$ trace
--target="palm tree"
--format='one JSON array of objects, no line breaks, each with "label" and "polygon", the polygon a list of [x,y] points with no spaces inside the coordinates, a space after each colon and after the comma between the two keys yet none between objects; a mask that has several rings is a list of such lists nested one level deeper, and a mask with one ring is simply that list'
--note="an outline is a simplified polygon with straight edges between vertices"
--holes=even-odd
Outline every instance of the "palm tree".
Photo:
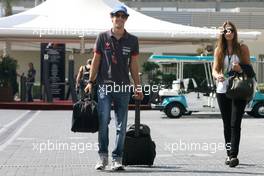
[{"label": "palm tree", "polygon": [[[8,16],[12,15],[12,4],[17,0],[3,0],[2,2],[4,9],[4,16]],[[8,56],[10,51],[11,45],[9,41],[6,41],[5,43],[5,47],[3,51],[4,55],[7,56]]]},{"label": "palm tree", "polygon": [[8,16],[12,15],[12,3],[13,3],[17,0],[3,0],[3,4],[5,13],[4,16]]}]

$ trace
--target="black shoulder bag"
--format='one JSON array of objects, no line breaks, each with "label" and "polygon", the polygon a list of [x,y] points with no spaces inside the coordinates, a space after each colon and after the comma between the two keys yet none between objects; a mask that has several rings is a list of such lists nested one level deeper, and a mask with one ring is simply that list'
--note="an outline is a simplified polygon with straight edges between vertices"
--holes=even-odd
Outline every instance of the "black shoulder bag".
[{"label": "black shoulder bag", "polygon": [[253,98],[254,90],[254,85],[255,81],[253,80],[256,78],[252,77],[248,77],[245,73],[236,73],[235,71],[234,75],[229,78],[228,81],[227,89],[226,94],[227,97],[232,99],[236,99],[249,101]]}]

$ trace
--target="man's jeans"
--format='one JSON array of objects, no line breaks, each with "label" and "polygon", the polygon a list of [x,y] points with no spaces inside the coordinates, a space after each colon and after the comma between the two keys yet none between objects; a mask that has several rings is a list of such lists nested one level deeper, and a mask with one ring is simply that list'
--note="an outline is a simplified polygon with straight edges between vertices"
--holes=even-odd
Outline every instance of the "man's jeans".
[{"label": "man's jeans", "polygon": [[27,101],[29,102],[33,102],[32,92],[33,84],[35,83],[31,82],[28,82],[27,85]]},{"label": "man's jeans", "polygon": [[109,131],[108,124],[109,124],[111,119],[110,114],[112,101],[113,102],[115,115],[116,134],[115,145],[112,155],[113,160],[121,160],[123,152],[127,121],[128,105],[130,97],[130,92],[107,92],[102,87],[100,84],[97,92],[98,98],[98,104],[99,126],[99,131],[98,135],[99,145],[99,152],[98,152],[100,156],[108,156],[109,135]]}]

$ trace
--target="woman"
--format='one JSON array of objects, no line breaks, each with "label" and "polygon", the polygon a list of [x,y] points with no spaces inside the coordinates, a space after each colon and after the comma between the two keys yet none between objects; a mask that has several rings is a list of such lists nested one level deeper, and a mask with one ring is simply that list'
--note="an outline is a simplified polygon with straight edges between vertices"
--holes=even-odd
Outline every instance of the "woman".
[{"label": "woman", "polygon": [[35,81],[35,79],[36,71],[32,62],[31,61],[28,65],[29,69],[27,75],[27,101],[29,102],[33,102],[32,91],[33,85]]},{"label": "woman", "polygon": [[86,65],[80,66],[78,74],[76,80],[76,89],[78,93],[80,90],[79,98],[83,97],[84,95],[84,89],[88,83],[89,79],[91,63],[92,60],[90,59],[88,59],[86,63]]},{"label": "woman", "polygon": [[227,21],[223,24],[221,33],[218,39],[217,46],[214,53],[213,76],[217,81],[217,87],[216,94],[221,114],[223,121],[224,131],[224,135],[227,152],[227,157],[225,161],[225,164],[231,167],[236,167],[239,163],[238,157],[240,137],[241,125],[242,118],[247,102],[246,100],[237,100],[226,98],[227,78],[232,75],[236,72],[241,73],[243,72],[250,77],[254,77],[254,72],[250,63],[250,59],[249,50],[247,46],[238,42],[238,37],[237,30],[234,24],[229,21]]}]

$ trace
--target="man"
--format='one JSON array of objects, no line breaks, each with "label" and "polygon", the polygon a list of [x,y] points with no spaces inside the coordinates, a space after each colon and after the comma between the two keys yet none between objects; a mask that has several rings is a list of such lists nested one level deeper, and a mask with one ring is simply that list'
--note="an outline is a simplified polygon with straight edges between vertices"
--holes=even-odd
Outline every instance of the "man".
[{"label": "man", "polygon": [[29,102],[33,102],[32,92],[32,88],[35,81],[36,69],[35,71],[33,63],[30,62],[28,65],[29,69],[27,75],[27,101]]},{"label": "man", "polygon": [[[108,163],[108,146],[109,142],[108,133],[108,125],[110,121],[110,114],[112,101],[114,106],[116,126],[116,137],[114,150],[112,152],[112,170],[116,171],[119,170],[124,170],[124,166],[122,164],[122,159],[124,144],[127,122],[128,105],[130,97],[130,93],[124,86],[129,85],[130,84],[129,75],[130,70],[134,83],[134,87],[140,87],[140,81],[137,61],[139,52],[138,39],[126,31],[124,27],[129,15],[126,8],[119,4],[110,14],[113,25],[111,30],[99,34],[96,41],[94,55],[92,62],[89,83],[86,87],[85,91],[90,93],[96,78],[98,86],[97,96],[98,94],[99,134],[98,132],[99,148],[99,155],[100,159],[94,168],[97,170],[104,170]],[[135,99],[143,99],[143,92],[135,89]],[[123,91],[113,91],[113,86],[123,86]]]},{"label": "man", "polygon": [[84,65],[80,66],[78,74],[76,78],[76,89],[79,95],[79,98],[82,98],[84,95],[84,89],[87,85],[89,80],[90,70],[92,60],[91,59],[87,59],[86,65]]}]

